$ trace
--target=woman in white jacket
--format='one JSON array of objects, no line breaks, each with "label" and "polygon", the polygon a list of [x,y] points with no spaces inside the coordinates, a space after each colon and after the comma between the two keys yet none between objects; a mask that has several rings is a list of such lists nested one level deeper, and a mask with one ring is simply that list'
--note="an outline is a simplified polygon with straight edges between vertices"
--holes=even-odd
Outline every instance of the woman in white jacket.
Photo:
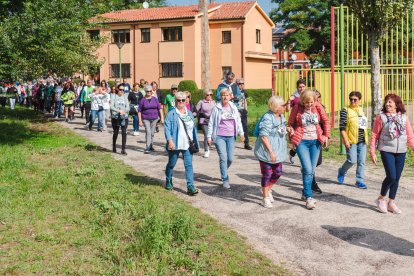
[{"label": "woman in white jacket", "polygon": [[223,182],[223,187],[226,189],[230,189],[228,170],[233,160],[234,154],[235,141],[238,133],[242,142],[244,142],[244,134],[239,113],[237,107],[230,101],[231,97],[231,94],[228,88],[223,88],[220,92],[221,98],[221,102],[218,103],[213,110],[210,118],[207,137],[209,145],[210,145],[214,142],[216,148],[219,156],[221,178]]}]

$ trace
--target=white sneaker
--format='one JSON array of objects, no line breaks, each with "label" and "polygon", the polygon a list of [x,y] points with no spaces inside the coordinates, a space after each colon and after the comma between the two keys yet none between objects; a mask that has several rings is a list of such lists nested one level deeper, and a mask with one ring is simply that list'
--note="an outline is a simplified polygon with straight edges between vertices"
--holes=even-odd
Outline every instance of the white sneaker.
[{"label": "white sneaker", "polygon": [[133,134],[133,136],[138,136],[139,135],[137,131],[134,131]]},{"label": "white sneaker", "polygon": [[140,132],[139,131],[136,132],[138,137],[139,135],[140,137]]},{"label": "white sneaker", "polygon": [[269,198],[271,203],[275,202],[274,201],[273,194],[272,196],[272,192],[271,188],[268,192],[268,198]]},{"label": "white sneaker", "polygon": [[310,210],[315,208],[316,206],[316,200],[310,197],[308,199],[307,197],[306,204],[306,208]]},{"label": "white sneaker", "polygon": [[203,157],[205,158],[208,158],[210,153],[210,151],[208,150],[206,151],[205,152]]},{"label": "white sneaker", "polygon": [[273,208],[273,206],[269,197],[265,198],[263,198],[263,207],[268,208]]},{"label": "white sneaker", "polygon": [[223,183],[223,188],[227,189],[231,189],[230,188],[229,180],[224,180]]}]

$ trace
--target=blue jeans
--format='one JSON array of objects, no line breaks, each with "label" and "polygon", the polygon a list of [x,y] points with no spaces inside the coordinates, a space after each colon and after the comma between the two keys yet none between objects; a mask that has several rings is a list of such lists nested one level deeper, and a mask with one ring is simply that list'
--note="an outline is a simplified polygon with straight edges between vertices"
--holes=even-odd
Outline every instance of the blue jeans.
[{"label": "blue jeans", "polygon": [[385,197],[389,189],[389,199],[395,199],[398,188],[399,182],[405,163],[406,153],[393,153],[381,151],[380,150],[382,162],[386,173],[386,177],[382,184],[381,195]]},{"label": "blue jeans", "polygon": [[139,130],[139,122],[138,115],[132,115],[133,121],[133,131],[136,132],[134,131],[138,132]]},{"label": "blue jeans", "polygon": [[342,176],[346,175],[347,171],[355,164],[357,164],[356,177],[356,183],[364,183],[364,173],[366,158],[366,151],[367,153],[366,147],[367,147],[365,143],[361,142],[362,143],[355,144],[351,144],[349,150],[347,150],[347,159],[339,169],[338,174]]},{"label": "blue jeans", "polygon": [[54,117],[59,116],[61,116],[62,112],[62,101],[57,101],[56,104],[54,113]]},{"label": "blue jeans", "polygon": [[172,180],[173,174],[173,170],[177,162],[180,153],[182,153],[183,157],[184,164],[186,177],[187,185],[187,187],[193,185],[194,183],[194,178],[192,160],[193,156],[188,149],[186,150],[168,150],[168,154],[169,158],[168,163],[167,163],[165,172],[167,180]]},{"label": "blue jeans", "polygon": [[303,181],[303,195],[307,198],[312,197],[312,191],[311,187],[314,174],[316,166],[319,156],[321,148],[321,143],[317,140],[302,140],[296,148],[297,154],[300,160],[302,169],[301,169]]},{"label": "blue jeans", "polygon": [[234,136],[233,136],[217,136],[215,140],[215,144],[219,157],[219,162],[220,168],[221,178],[224,182],[229,180],[227,169],[231,166],[234,156],[235,138]]},{"label": "blue jeans", "polygon": [[95,121],[97,115],[98,117],[98,129],[102,129],[103,127],[103,123],[102,125],[103,119],[103,110],[91,110],[91,121],[89,123],[89,128],[91,128]]}]

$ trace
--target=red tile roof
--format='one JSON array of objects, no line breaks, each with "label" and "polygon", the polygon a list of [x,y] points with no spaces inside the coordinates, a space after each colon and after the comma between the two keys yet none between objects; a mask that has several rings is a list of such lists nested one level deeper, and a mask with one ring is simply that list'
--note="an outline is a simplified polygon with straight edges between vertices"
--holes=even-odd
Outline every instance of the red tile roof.
[{"label": "red tile roof", "polygon": [[251,9],[256,2],[230,2],[228,3],[222,3],[220,8],[216,11],[212,13],[212,14],[209,18],[209,20],[219,20],[240,19],[244,19],[247,15],[247,14]]},{"label": "red tile roof", "polygon": [[[109,23],[122,22],[147,21],[164,20],[194,18],[201,13],[200,12],[197,5],[193,5],[189,6],[174,6],[157,8],[124,10],[107,13],[99,15],[93,18],[92,21]],[[228,2],[224,3],[209,4],[210,20],[222,20],[241,19],[245,18],[252,7],[254,6],[256,2]]]}]

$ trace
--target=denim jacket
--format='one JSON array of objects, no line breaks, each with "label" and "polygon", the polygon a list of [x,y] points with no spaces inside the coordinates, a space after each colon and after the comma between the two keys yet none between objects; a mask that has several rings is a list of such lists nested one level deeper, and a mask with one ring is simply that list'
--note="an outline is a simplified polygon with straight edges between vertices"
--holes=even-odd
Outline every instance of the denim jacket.
[{"label": "denim jacket", "polygon": [[[168,112],[164,121],[164,132],[167,143],[166,145],[166,149],[169,150],[168,147],[168,140],[172,140],[175,146],[179,145],[178,144],[178,136],[179,128],[182,123],[176,110],[174,109],[173,109]],[[192,119],[194,123],[193,133],[187,133],[194,142],[197,147],[199,147],[198,143],[197,134],[197,129],[192,112],[188,112],[188,114]]]},{"label": "denim jacket", "polygon": [[270,145],[272,149],[276,156],[276,163],[284,162],[286,158],[286,150],[287,146],[286,135],[286,121],[283,115],[280,116],[280,120],[277,120],[273,112],[269,111],[263,115],[263,117],[259,125],[259,135],[256,141],[254,152],[255,156],[261,161],[268,163],[272,163],[270,157],[269,153],[263,143],[261,139],[262,136],[267,136]]}]

